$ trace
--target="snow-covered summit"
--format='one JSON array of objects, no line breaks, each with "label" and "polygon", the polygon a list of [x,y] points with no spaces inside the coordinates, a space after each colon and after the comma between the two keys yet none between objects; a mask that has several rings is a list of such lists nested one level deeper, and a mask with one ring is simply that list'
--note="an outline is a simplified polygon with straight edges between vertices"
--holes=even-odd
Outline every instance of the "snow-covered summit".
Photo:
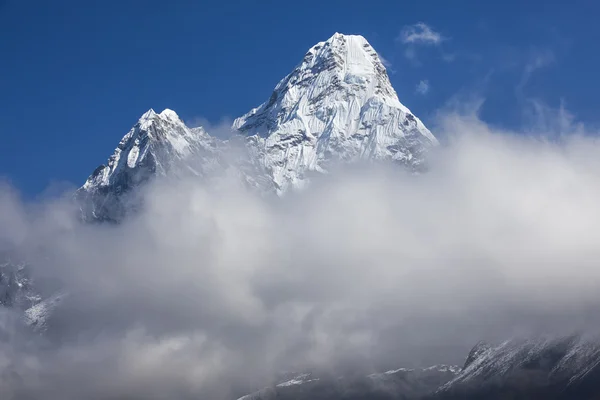
[{"label": "snow-covered summit", "polygon": [[210,148],[214,140],[201,128],[189,129],[174,111],[167,109],[158,114],[151,109],[142,115],[136,124],[121,140],[118,146],[106,165],[100,165],[84,184],[83,189],[91,189],[114,184],[121,179],[121,174],[145,165],[158,173],[164,173],[175,160],[184,158],[199,148]]},{"label": "snow-covered summit", "polygon": [[263,165],[270,173],[279,192],[283,193],[290,187],[302,187],[311,171],[326,172],[328,162],[334,160],[352,161],[359,159],[377,160],[390,159],[416,169],[422,164],[424,151],[438,142],[425,126],[399,100],[389,80],[386,70],[377,53],[362,36],[335,33],[331,38],[310,48],[299,65],[276,86],[269,100],[233,122],[233,128],[248,137],[248,142]]},{"label": "snow-covered summit", "polygon": [[203,157],[211,160],[219,141],[207,134],[203,128],[188,128],[173,110],[165,109],[160,114],[151,109],[142,115],[138,121],[122,139],[107,163],[99,166],[90,176],[77,193],[77,197],[84,200],[85,209],[83,213],[84,219],[113,220],[122,214],[122,206],[120,196],[128,192],[133,188],[155,176],[161,176],[182,171],[198,174],[202,171],[196,171],[198,163],[193,164],[186,162],[192,155],[197,156],[194,161]]}]

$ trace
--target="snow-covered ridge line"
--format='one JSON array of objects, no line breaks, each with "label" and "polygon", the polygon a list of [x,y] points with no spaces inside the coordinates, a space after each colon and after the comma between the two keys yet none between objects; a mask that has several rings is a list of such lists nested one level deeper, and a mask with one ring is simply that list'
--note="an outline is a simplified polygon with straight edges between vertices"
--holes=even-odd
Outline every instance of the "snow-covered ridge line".
[{"label": "snow-covered ridge line", "polygon": [[317,378],[312,378],[310,373],[306,373],[297,376],[289,380],[279,383],[274,386],[279,387],[285,387],[295,385],[299,385],[310,382],[318,381],[321,379]]},{"label": "snow-covered ridge line", "polygon": [[[442,364],[423,368],[400,368],[383,372],[378,372],[365,376],[365,382],[369,382],[375,389],[386,382],[413,382],[423,378],[426,383],[433,376],[440,378],[445,382],[451,379],[462,370],[459,366]],[[306,384],[321,384],[327,387],[330,385],[336,386],[336,382],[342,382],[341,387],[351,385],[355,377],[351,378],[341,376],[335,380],[328,379],[315,376],[311,373],[302,373],[291,378],[289,377],[271,387],[267,387],[238,399],[239,400],[264,400],[278,398],[277,394],[283,391],[302,390]],[[432,379],[435,385],[436,378]],[[438,389],[436,385],[432,390]]]}]

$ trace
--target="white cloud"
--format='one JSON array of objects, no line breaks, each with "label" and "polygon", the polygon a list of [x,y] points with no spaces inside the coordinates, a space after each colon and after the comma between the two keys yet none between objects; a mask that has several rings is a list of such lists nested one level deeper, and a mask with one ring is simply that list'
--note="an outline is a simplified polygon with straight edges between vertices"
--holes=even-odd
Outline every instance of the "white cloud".
[{"label": "white cloud", "polygon": [[434,31],[430,26],[422,22],[405,26],[399,35],[396,40],[405,46],[404,56],[416,66],[421,64],[417,56],[416,46],[428,46],[437,47],[441,54],[442,61],[450,62],[454,60],[455,55],[448,53],[444,53],[440,47],[441,43],[447,39],[438,32]]},{"label": "white cloud", "polygon": [[443,51],[441,56],[443,61],[450,63],[455,61],[457,57],[457,54],[455,53],[445,53]]},{"label": "white cloud", "polygon": [[407,47],[404,52],[404,56],[410,61],[416,65],[420,64],[419,63],[416,51],[414,47]]},{"label": "white cloud", "polygon": [[439,45],[445,38],[439,33],[435,31],[429,26],[422,22],[411,25],[405,26],[402,30],[398,38],[402,43],[407,44]]},{"label": "white cloud", "polygon": [[392,67],[392,63],[380,53],[378,52],[377,54],[382,63],[385,67],[389,69]]},{"label": "white cloud", "polygon": [[[575,121],[562,110],[557,117],[545,109],[545,134],[533,137],[488,126],[473,113],[446,112],[440,116],[436,132],[448,138],[448,144],[430,154],[430,172],[415,177],[395,168],[373,165],[348,169],[342,166],[315,180],[303,192],[276,199],[258,196],[240,185],[213,185],[196,178],[156,182],[145,189],[146,208],[136,217],[118,226],[82,226],[67,213],[70,202],[22,203],[11,188],[0,188],[0,241],[18,246],[19,254],[37,266],[33,272],[59,280],[71,294],[61,305],[44,341],[19,331],[5,308],[0,308],[0,366],[8,373],[0,374],[0,398],[90,399],[121,398],[235,398],[250,389],[267,385],[274,372],[313,366],[361,365],[408,367],[418,363],[459,362],[477,340],[504,340],[515,332],[535,333],[542,329],[560,334],[570,330],[597,330],[599,305],[600,213],[600,142],[581,133],[556,140],[546,140],[556,129],[570,131]],[[476,110],[479,102],[464,109]]]},{"label": "white cloud", "polygon": [[541,50],[537,49],[531,51],[525,65],[521,79],[517,87],[517,93],[522,96],[522,91],[525,86],[529,81],[534,73],[538,70],[548,66],[552,64],[555,60],[555,54],[551,50],[545,49]]},{"label": "white cloud", "polygon": [[231,137],[233,133],[232,127],[233,121],[230,117],[222,117],[218,122],[214,123],[211,122],[206,118],[199,116],[188,119],[184,122],[190,127],[201,127],[212,136],[222,139],[227,139]]},{"label": "white cloud", "polygon": [[429,91],[430,89],[430,85],[428,80],[426,78],[425,80],[421,80],[416,86],[415,91],[417,94],[426,95]]},{"label": "white cloud", "polygon": [[537,134],[541,132],[552,132],[554,137],[560,137],[576,135],[581,135],[585,133],[585,126],[580,122],[576,121],[575,116],[566,108],[564,99],[561,99],[558,108],[552,107],[542,100],[535,98],[527,98],[523,100],[523,115],[526,122],[529,133]]}]

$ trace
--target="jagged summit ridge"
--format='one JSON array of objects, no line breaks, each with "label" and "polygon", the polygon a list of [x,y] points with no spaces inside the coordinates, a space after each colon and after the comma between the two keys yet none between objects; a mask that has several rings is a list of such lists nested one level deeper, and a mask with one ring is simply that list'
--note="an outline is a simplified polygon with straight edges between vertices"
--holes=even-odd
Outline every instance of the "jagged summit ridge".
[{"label": "jagged summit ridge", "polygon": [[248,137],[248,141],[254,152],[272,176],[279,193],[283,193],[290,187],[302,187],[306,182],[308,172],[326,172],[328,162],[334,160],[350,161],[360,159],[378,160],[390,159],[416,169],[422,164],[424,150],[439,143],[425,126],[399,100],[390,82],[384,65],[371,45],[361,36],[336,33],[325,42],[321,42],[309,49],[300,64],[277,85],[268,101],[234,121],[233,128]]}]

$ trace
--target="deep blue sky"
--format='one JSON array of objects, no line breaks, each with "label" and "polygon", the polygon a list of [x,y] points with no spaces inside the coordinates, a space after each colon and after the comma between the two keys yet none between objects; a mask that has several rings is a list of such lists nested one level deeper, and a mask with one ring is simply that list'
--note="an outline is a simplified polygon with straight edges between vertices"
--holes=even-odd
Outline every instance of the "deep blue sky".
[{"label": "deep blue sky", "polygon": [[[147,109],[173,108],[186,122],[203,118],[215,124],[224,118],[237,117],[266,100],[274,87],[302,58],[308,48],[336,32],[362,34],[389,63],[390,78],[401,100],[427,124],[436,111],[458,93],[476,93],[487,98],[481,118],[497,125],[516,127],[524,123],[522,98],[538,98],[555,107],[563,98],[569,110],[585,123],[596,124],[599,105],[600,27],[597,23],[600,7],[598,1],[412,1],[190,1],[92,1],[0,0],[0,176],[6,177],[28,197],[41,193],[50,183],[67,181],[80,186],[93,169],[110,155],[120,139]],[[404,28],[422,21],[443,38],[440,42],[407,44],[398,39]],[[421,80],[428,81],[429,91],[423,95],[415,90]]]}]

